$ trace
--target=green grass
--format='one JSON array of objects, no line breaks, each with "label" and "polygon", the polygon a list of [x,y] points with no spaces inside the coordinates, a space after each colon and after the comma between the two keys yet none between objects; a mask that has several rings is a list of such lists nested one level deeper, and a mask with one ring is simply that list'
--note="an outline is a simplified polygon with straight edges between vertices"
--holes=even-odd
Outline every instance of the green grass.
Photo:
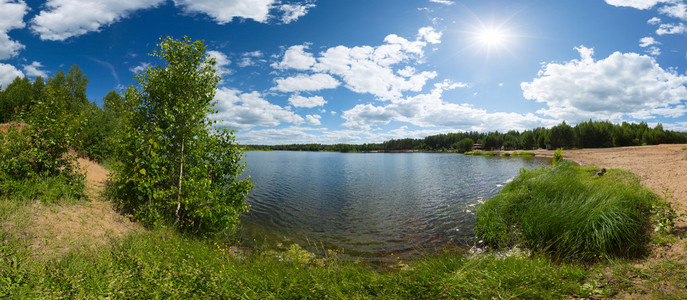
[{"label": "green grass", "polygon": [[14,259],[13,268],[3,268],[2,279],[11,284],[0,283],[0,295],[10,295],[14,298],[204,298],[230,299],[243,298],[254,299],[335,298],[428,299],[451,298],[564,298],[573,295],[584,295],[582,285],[588,273],[582,267],[555,264],[543,258],[507,257],[488,255],[468,257],[452,253],[420,259],[399,271],[376,271],[359,263],[342,261],[332,257],[325,259],[296,259],[288,253],[263,252],[237,259],[226,254],[224,246],[216,246],[206,242],[182,236],[170,230],[159,229],[151,232],[133,235],[120,242],[85,253],[73,253],[62,258],[42,263],[30,263],[29,257],[15,250],[1,249],[3,257]]},{"label": "green grass", "polygon": [[465,155],[486,156],[495,156],[496,154],[496,153],[488,151],[471,151],[463,153]]},{"label": "green grass", "polygon": [[569,162],[562,161],[553,167],[530,170],[521,170],[520,175],[504,188],[502,192],[482,205],[477,211],[476,235],[490,247],[505,248],[518,244],[529,249],[550,254],[555,259],[586,261],[598,260],[607,257],[634,257],[643,254],[648,239],[649,213],[651,206],[658,198],[649,190],[640,186],[638,177],[629,172],[620,170],[609,170],[603,177],[593,173],[594,168],[573,167]]}]

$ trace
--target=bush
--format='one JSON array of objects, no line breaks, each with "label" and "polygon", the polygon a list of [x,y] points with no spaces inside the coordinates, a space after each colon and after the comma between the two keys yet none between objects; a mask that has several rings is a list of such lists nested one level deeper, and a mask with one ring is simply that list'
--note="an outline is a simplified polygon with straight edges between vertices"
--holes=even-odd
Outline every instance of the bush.
[{"label": "bush", "polygon": [[560,148],[556,150],[555,151],[553,155],[553,159],[552,164],[554,165],[562,161],[564,156],[561,148]]},{"label": "bush", "polygon": [[0,195],[5,197],[18,195],[34,199],[42,197],[38,195],[52,195],[47,198],[55,200],[62,196],[80,198],[83,194],[85,176],[78,172],[78,165],[74,157],[67,153],[66,143],[50,128],[44,130],[29,126],[20,127],[11,124],[4,133],[0,132],[0,184]]},{"label": "bush", "polygon": [[533,250],[550,253],[554,258],[588,260],[600,257],[630,257],[642,253],[648,234],[649,212],[657,197],[649,190],[640,186],[638,178],[627,171],[615,170],[608,171],[605,176],[598,176],[586,169],[571,166],[569,162],[561,162],[552,167],[530,170],[522,169],[520,175],[504,188],[498,195],[484,203],[477,211],[476,236],[489,246],[496,248],[510,247],[517,244]]}]

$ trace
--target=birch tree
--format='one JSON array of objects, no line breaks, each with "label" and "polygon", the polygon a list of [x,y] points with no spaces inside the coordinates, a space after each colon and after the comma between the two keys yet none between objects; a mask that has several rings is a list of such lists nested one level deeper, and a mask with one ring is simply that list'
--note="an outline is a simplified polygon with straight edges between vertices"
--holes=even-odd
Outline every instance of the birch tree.
[{"label": "birch tree", "polygon": [[213,68],[217,62],[204,53],[206,48],[201,41],[192,42],[188,37],[178,40],[167,38],[162,40],[151,56],[162,62],[136,75],[137,86],[128,88],[122,113],[125,120],[120,136],[120,145],[117,156],[118,162],[113,177],[113,188],[115,197],[145,223],[151,225],[161,222],[168,222],[185,231],[209,235],[232,231],[240,213],[247,210],[246,196],[251,187],[249,180],[240,176],[245,166],[241,162],[242,154],[233,138],[233,132],[213,127],[215,123],[209,116],[213,111],[215,90],[220,79]]}]

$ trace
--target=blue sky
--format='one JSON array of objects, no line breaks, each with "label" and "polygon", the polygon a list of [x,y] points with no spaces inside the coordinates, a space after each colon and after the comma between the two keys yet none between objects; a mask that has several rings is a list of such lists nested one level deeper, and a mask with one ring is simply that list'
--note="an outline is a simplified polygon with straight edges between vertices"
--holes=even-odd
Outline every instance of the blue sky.
[{"label": "blue sky", "polygon": [[209,54],[218,61],[218,70],[225,74],[217,90],[218,114],[213,116],[224,126],[236,129],[237,141],[246,144],[318,143],[362,143],[459,131],[521,130],[552,126],[564,120],[571,124],[590,119],[597,120],[660,123],[666,128],[687,132],[687,0],[478,1],[436,0],[347,0],[343,1],[237,0],[54,0],[42,1],[0,0],[0,85],[5,86],[16,76],[50,76],[77,63],[89,79],[88,98],[98,103],[109,90],[121,91],[133,83],[134,73],[153,62],[148,55],[162,36],[183,37],[205,40]]}]

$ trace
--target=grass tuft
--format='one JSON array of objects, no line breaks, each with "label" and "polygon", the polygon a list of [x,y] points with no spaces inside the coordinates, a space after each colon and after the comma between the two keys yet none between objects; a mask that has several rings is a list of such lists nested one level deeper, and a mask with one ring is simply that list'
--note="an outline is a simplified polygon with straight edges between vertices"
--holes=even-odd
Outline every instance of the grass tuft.
[{"label": "grass tuft", "polygon": [[620,170],[610,170],[603,176],[596,175],[591,168],[574,167],[568,162],[562,161],[552,167],[529,170],[521,170],[520,174],[495,197],[485,202],[477,211],[476,235],[490,247],[505,248],[518,244],[529,249],[547,253],[556,259],[590,261],[611,257],[633,257],[644,253],[649,222],[649,212],[657,197],[649,190],[640,186],[638,178],[629,172]]}]

